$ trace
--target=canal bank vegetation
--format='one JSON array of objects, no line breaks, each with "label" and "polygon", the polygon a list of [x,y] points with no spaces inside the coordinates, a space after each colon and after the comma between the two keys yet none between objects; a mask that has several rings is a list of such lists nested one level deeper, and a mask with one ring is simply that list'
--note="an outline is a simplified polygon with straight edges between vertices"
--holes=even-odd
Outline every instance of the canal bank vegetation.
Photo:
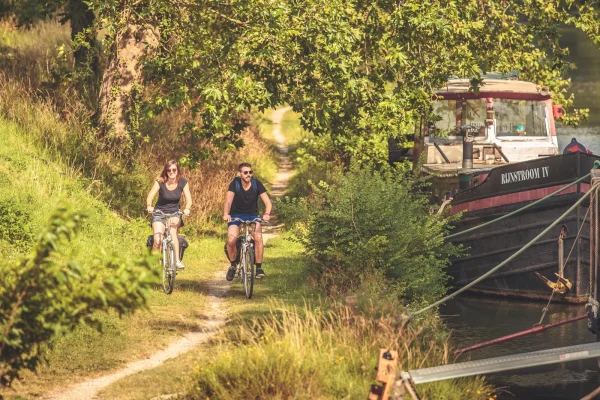
[{"label": "canal bank vegetation", "polygon": [[[242,325],[224,341],[215,345],[213,355],[198,361],[191,375],[186,398],[235,399],[255,398],[292,399],[310,398],[319,399],[364,399],[374,378],[379,348],[399,350],[400,367],[404,370],[447,364],[450,360],[450,352],[443,328],[433,319],[413,325],[400,322],[400,312],[392,308],[384,309],[379,299],[373,299],[370,306],[359,311],[339,303],[309,304],[294,307],[278,302],[270,305],[271,314]],[[423,399],[487,399],[493,396],[493,391],[480,379],[462,379],[421,386],[417,389]]]},{"label": "canal bank vegetation", "polygon": [[[409,322],[405,316],[410,310],[440,298],[446,292],[446,277],[444,270],[450,256],[462,251],[442,240],[452,221],[430,214],[423,182],[404,166],[378,168],[356,165],[344,172],[337,170],[329,183],[311,184],[311,194],[300,199],[286,199],[276,204],[278,215],[287,222],[286,236],[267,246],[268,279],[259,282],[252,302],[228,299],[232,323],[211,347],[199,356],[185,386],[185,398],[236,399],[249,398],[276,398],[363,399],[373,381],[380,347],[396,350],[400,353],[398,368],[406,370],[446,364],[453,361],[448,331],[435,312]],[[469,378],[419,386],[418,393],[425,399],[495,399],[494,390],[481,378]],[[311,142],[303,141],[295,153],[302,153],[302,146]]]},{"label": "canal bank vegetation", "polygon": [[450,228],[452,220],[430,213],[428,196],[425,190],[427,183],[416,176],[409,166],[404,165],[379,167],[355,165],[345,172],[340,172],[330,184],[323,181],[312,185],[312,194],[301,199],[285,200],[277,205],[280,212],[294,224],[296,239],[304,245],[312,262],[312,275],[327,295],[333,296],[359,292],[369,293],[373,298],[390,297],[401,300],[406,305],[426,304],[445,294],[447,277],[444,273],[450,257],[459,255],[462,249],[444,241],[443,238]]},{"label": "canal bank vegetation", "polygon": [[[220,195],[240,159],[251,161],[260,178],[268,182],[276,169],[273,155],[250,126],[248,111],[290,104],[301,116],[302,127],[317,135],[295,153],[302,166],[290,194],[302,198],[283,212],[296,224],[297,240],[310,254],[301,274],[329,303],[302,308],[275,306],[291,325],[276,325],[276,317],[249,313],[257,333],[246,344],[234,335],[229,343],[251,359],[251,348],[261,348],[271,356],[276,346],[263,338],[271,329],[278,341],[302,340],[312,353],[325,352],[324,360],[307,352],[306,364],[283,352],[304,382],[336,382],[317,395],[334,396],[342,393],[340,381],[345,373],[361,387],[373,371],[362,371],[363,359],[342,367],[340,376],[315,375],[315,362],[332,365],[351,342],[360,349],[366,337],[377,334],[369,324],[386,316],[387,303],[401,310],[434,300],[444,288],[442,267],[454,250],[440,242],[446,223],[427,215],[418,197],[399,201],[381,183],[403,190],[391,176],[399,172],[374,169],[368,163],[385,164],[387,138],[402,139],[429,106],[432,88],[441,86],[451,74],[471,79],[475,90],[485,71],[521,69],[523,78],[549,87],[557,102],[568,108],[565,51],[558,44],[559,34],[555,27],[562,23],[580,28],[598,43],[598,12],[591,2],[518,2],[507,8],[505,1],[404,1],[401,8],[388,2],[304,1],[214,3],[202,8],[161,0],[153,2],[49,2],[26,8],[17,2],[3,2],[0,53],[0,114],[16,147],[8,147],[4,167],[12,185],[21,185],[22,191],[7,200],[8,215],[16,216],[23,229],[4,239],[2,257],[10,259],[12,249],[26,254],[62,194],[73,202],[74,209],[88,204],[94,213],[73,246],[82,255],[120,252],[125,258],[142,253],[148,222],[139,218],[149,184],[166,158],[177,158],[195,171],[186,170],[198,209],[186,228],[187,233],[221,232],[211,219],[221,206]],[[71,335],[58,338],[49,352],[50,365],[36,390],[42,391],[67,378],[78,379],[105,372],[171,341],[174,334],[198,328],[206,298],[201,265],[217,270],[221,264],[223,238],[198,241],[204,252],[194,257],[198,273],[190,276],[179,297],[166,297],[156,290],[148,301],[155,314],[138,314],[123,320],[109,312],[103,335],[81,326]],[[419,367],[431,353],[444,354],[444,339],[428,336],[426,328],[419,335],[436,343],[436,349],[389,341],[408,355],[420,350]],[[214,369],[225,364],[215,355],[209,372],[196,371],[192,379],[217,393],[224,375]],[[271,360],[257,354],[255,374],[266,378],[286,358]],[[349,294],[357,296],[357,308],[346,311],[335,303]],[[354,173],[367,188],[382,191],[365,193],[351,184]],[[408,225],[406,233],[395,229],[399,213]],[[575,123],[582,113],[570,112],[562,121]],[[129,43],[138,50],[127,53],[114,43]],[[341,326],[349,331],[338,339],[330,333]],[[474,393],[458,384],[449,393]],[[393,216],[384,201],[400,207]],[[52,367],[62,363],[64,369],[53,377]],[[34,155],[23,162],[24,145]],[[119,65],[128,66],[130,75],[118,72]],[[368,324],[363,331],[348,320]],[[373,362],[381,342],[373,342]],[[406,257],[431,270],[415,268]],[[292,384],[289,377],[281,376],[279,384]],[[83,269],[92,270],[96,265],[83,263]],[[31,26],[32,30],[16,29],[16,25]],[[395,321],[388,330],[402,329]],[[372,301],[377,312],[368,312]],[[240,315],[248,308],[239,304]],[[430,363],[445,362],[443,356]]]}]

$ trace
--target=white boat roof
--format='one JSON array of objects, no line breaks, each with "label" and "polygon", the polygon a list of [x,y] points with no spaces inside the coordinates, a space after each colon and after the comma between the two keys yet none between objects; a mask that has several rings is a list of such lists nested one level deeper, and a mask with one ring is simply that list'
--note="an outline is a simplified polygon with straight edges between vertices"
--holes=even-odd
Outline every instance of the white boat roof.
[{"label": "white boat roof", "polygon": [[[547,87],[538,85],[534,83],[525,81],[500,79],[484,79],[482,85],[479,89],[480,93],[483,92],[487,93],[492,92],[514,93],[535,94],[545,96],[549,96],[550,94]],[[436,94],[442,95],[446,93],[473,93],[469,91],[471,85],[469,79],[453,79],[448,81],[445,87],[440,88],[435,91]]]}]

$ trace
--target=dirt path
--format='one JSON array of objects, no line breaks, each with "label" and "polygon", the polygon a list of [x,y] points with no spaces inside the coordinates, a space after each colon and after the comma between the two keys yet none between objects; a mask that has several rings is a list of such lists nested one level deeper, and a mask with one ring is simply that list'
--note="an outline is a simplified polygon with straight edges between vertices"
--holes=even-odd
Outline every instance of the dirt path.
[{"label": "dirt path", "polygon": [[158,366],[170,358],[174,358],[188,351],[209,339],[226,321],[226,312],[222,306],[223,300],[230,285],[224,279],[224,271],[217,271],[208,283],[210,289],[208,295],[210,303],[210,309],[207,314],[207,320],[202,331],[190,332],[166,348],[153,354],[149,358],[129,363],[126,367],[114,373],[80,383],[65,391],[52,394],[46,399],[77,400],[94,399],[97,393],[102,389],[122,378],[135,373]]},{"label": "dirt path", "polygon": [[[216,272],[208,283],[210,308],[204,330],[196,332],[190,332],[163,350],[159,351],[148,358],[130,363],[122,369],[111,374],[80,383],[64,391],[56,392],[45,398],[49,400],[93,400],[99,391],[122,378],[135,373],[158,366],[167,360],[178,356],[188,351],[206,341],[224,325],[227,315],[223,302],[231,283],[224,280],[225,270]],[[283,116],[290,108],[277,109],[272,115],[273,132],[280,154],[279,168],[271,192],[272,197],[281,197],[292,174],[285,137],[281,134],[281,121]],[[270,238],[277,236],[280,226],[266,226],[263,237],[265,243]]]},{"label": "dirt path", "polygon": [[[279,168],[272,186],[270,194],[272,198],[277,198],[282,197],[284,192],[288,185],[289,180],[293,173],[290,161],[288,155],[288,146],[285,138],[281,132],[281,122],[284,114],[291,109],[291,107],[287,107],[276,110],[271,116],[273,124],[273,135],[276,141],[280,155]],[[270,238],[278,235],[282,225],[265,225],[263,229],[263,239],[265,243]]]}]

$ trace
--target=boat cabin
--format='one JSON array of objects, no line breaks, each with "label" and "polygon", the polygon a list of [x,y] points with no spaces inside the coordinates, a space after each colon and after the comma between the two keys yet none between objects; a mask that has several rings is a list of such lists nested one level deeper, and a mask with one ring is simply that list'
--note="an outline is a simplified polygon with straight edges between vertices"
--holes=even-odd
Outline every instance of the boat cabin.
[{"label": "boat cabin", "polygon": [[[408,154],[400,158],[393,143],[390,147],[390,162],[410,157],[415,164],[422,161],[423,171],[439,178],[437,189],[443,191],[468,188],[482,181],[492,168],[510,163],[526,161],[559,154],[554,117],[562,115],[562,106],[553,106],[550,93],[547,88],[530,82],[506,79],[484,79],[478,93],[471,92],[469,79],[454,79],[434,92],[433,111],[438,120],[426,126],[421,126],[415,133],[412,155]],[[440,201],[442,194],[438,193],[435,200]]]}]

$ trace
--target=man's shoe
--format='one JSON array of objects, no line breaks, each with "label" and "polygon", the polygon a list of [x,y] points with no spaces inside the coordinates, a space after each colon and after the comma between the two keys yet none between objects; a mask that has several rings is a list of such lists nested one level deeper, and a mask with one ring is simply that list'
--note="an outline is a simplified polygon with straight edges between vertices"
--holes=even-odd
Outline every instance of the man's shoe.
[{"label": "man's shoe", "polygon": [[235,265],[231,265],[228,270],[226,276],[227,281],[232,281],[234,278],[236,270],[236,266]]},{"label": "man's shoe", "polygon": [[184,270],[185,268],[184,264],[180,261],[177,261],[176,266],[177,270]]},{"label": "man's shoe", "polygon": [[266,275],[262,268],[257,268],[256,271],[256,277],[257,279],[261,279],[265,278]]}]

